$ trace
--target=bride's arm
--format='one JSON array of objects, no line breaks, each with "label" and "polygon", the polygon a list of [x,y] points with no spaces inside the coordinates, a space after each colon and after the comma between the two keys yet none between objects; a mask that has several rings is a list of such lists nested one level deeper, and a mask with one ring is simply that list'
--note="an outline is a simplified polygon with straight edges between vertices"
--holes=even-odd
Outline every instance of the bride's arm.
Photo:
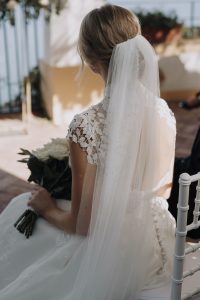
[{"label": "bride's arm", "polygon": [[41,189],[38,191],[33,193],[33,198],[29,201],[29,205],[32,207],[43,217],[50,223],[66,232],[71,233],[75,233],[76,231],[77,219],[79,211],[83,185],[85,170],[86,170],[87,162],[86,154],[79,145],[73,142],[70,142],[70,153],[72,173],[72,188],[71,211],[67,212],[57,207],[55,203],[49,195],[45,189]]}]

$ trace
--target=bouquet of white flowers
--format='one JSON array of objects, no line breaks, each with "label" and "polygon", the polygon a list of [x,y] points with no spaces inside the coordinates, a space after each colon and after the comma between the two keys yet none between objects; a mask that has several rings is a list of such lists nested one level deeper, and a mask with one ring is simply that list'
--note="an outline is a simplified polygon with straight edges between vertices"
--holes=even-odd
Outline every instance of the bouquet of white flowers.
[{"label": "bouquet of white flowers", "polygon": [[[37,149],[31,152],[25,149],[21,149],[20,155],[28,156],[19,161],[23,163],[26,163],[31,173],[28,179],[29,182],[34,182],[47,189],[51,196],[58,199],[71,199],[71,170],[69,164],[69,145],[67,139],[57,138],[46,144],[41,148]],[[32,234],[34,227],[35,222],[38,216],[33,210],[27,209],[19,218],[14,225],[16,228],[28,238]]]}]

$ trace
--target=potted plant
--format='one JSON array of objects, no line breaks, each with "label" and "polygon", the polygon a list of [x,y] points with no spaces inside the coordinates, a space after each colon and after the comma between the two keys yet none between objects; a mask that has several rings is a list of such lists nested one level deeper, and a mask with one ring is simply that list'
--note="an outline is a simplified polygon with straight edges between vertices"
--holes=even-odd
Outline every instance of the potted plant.
[{"label": "potted plant", "polygon": [[181,35],[180,34],[182,28],[182,24],[178,22],[178,18],[176,14],[174,13],[167,15],[160,11],[149,12],[143,11],[138,11],[136,13],[140,21],[143,35],[153,44],[157,44],[159,43],[166,42],[164,41],[170,42],[174,39],[177,34]]},{"label": "potted plant", "polygon": [[19,5],[23,8],[26,20],[27,21],[30,19],[37,19],[39,16],[41,10],[44,9],[47,13],[47,21],[50,17],[50,15],[53,9],[58,15],[62,9],[66,6],[67,0],[7,0],[9,1],[4,0],[0,0],[0,21],[7,20],[7,19],[10,21],[11,25],[15,25],[15,9],[17,5]]}]

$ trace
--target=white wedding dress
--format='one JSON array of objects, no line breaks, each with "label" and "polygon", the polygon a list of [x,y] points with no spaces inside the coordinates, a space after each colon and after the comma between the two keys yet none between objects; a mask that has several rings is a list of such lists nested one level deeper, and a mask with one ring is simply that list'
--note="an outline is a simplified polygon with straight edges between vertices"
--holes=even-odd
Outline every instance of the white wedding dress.
[{"label": "white wedding dress", "polygon": [[[25,193],[14,198],[0,216],[0,300],[34,300],[38,299],[47,300],[62,300],[67,299],[73,287],[74,281],[78,271],[86,243],[87,238],[75,235],[66,234],[51,225],[41,218],[37,222],[33,236],[27,239],[15,229],[13,225],[16,220],[23,212],[27,207],[26,205],[29,197],[29,193]],[[151,255],[148,259],[151,261],[146,286],[156,286],[162,278],[162,273],[165,268],[171,268],[174,245],[175,227],[175,223],[173,218],[169,212],[166,199],[162,197],[158,197],[152,200],[150,214],[153,214],[154,226],[154,239],[151,245],[152,249],[150,249]],[[98,153],[97,149],[99,145],[95,140],[96,135],[101,135],[104,118],[102,112],[106,108],[107,103],[106,96],[103,101],[84,112],[75,116],[70,126],[67,138],[77,143],[87,154],[89,164],[96,164],[98,157]],[[158,98],[158,103],[157,108],[161,118],[165,118],[170,126],[175,130],[175,120],[165,101]],[[58,200],[58,205],[65,209],[70,209],[70,202],[65,200]],[[124,245],[129,238],[129,232],[128,230],[124,238]],[[169,172],[171,175],[173,168],[173,159]],[[129,264],[132,258],[128,256]]]}]

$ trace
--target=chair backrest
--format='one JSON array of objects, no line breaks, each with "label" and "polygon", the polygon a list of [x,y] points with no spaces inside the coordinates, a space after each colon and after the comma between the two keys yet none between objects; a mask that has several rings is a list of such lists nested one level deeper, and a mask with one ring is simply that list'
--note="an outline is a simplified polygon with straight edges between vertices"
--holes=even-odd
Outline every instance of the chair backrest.
[{"label": "chair backrest", "polygon": [[[200,271],[200,265],[197,266],[187,271],[183,271],[184,260],[186,255],[199,249],[200,247],[200,242],[196,244],[185,249],[185,245],[186,235],[188,231],[196,229],[200,227],[200,222],[199,218],[200,214],[200,172],[195,175],[191,176],[186,173],[180,174],[179,183],[179,188],[178,211],[176,233],[176,238],[174,260],[174,265],[172,279],[171,296],[170,300],[178,300],[182,299],[181,296],[182,286],[183,280],[185,277],[193,275],[195,272]],[[187,225],[187,218],[189,207],[189,191],[191,182],[197,182],[197,191],[195,200],[195,206],[193,214],[194,215],[192,224]],[[200,291],[200,287],[199,289],[192,292],[190,296]]]}]

